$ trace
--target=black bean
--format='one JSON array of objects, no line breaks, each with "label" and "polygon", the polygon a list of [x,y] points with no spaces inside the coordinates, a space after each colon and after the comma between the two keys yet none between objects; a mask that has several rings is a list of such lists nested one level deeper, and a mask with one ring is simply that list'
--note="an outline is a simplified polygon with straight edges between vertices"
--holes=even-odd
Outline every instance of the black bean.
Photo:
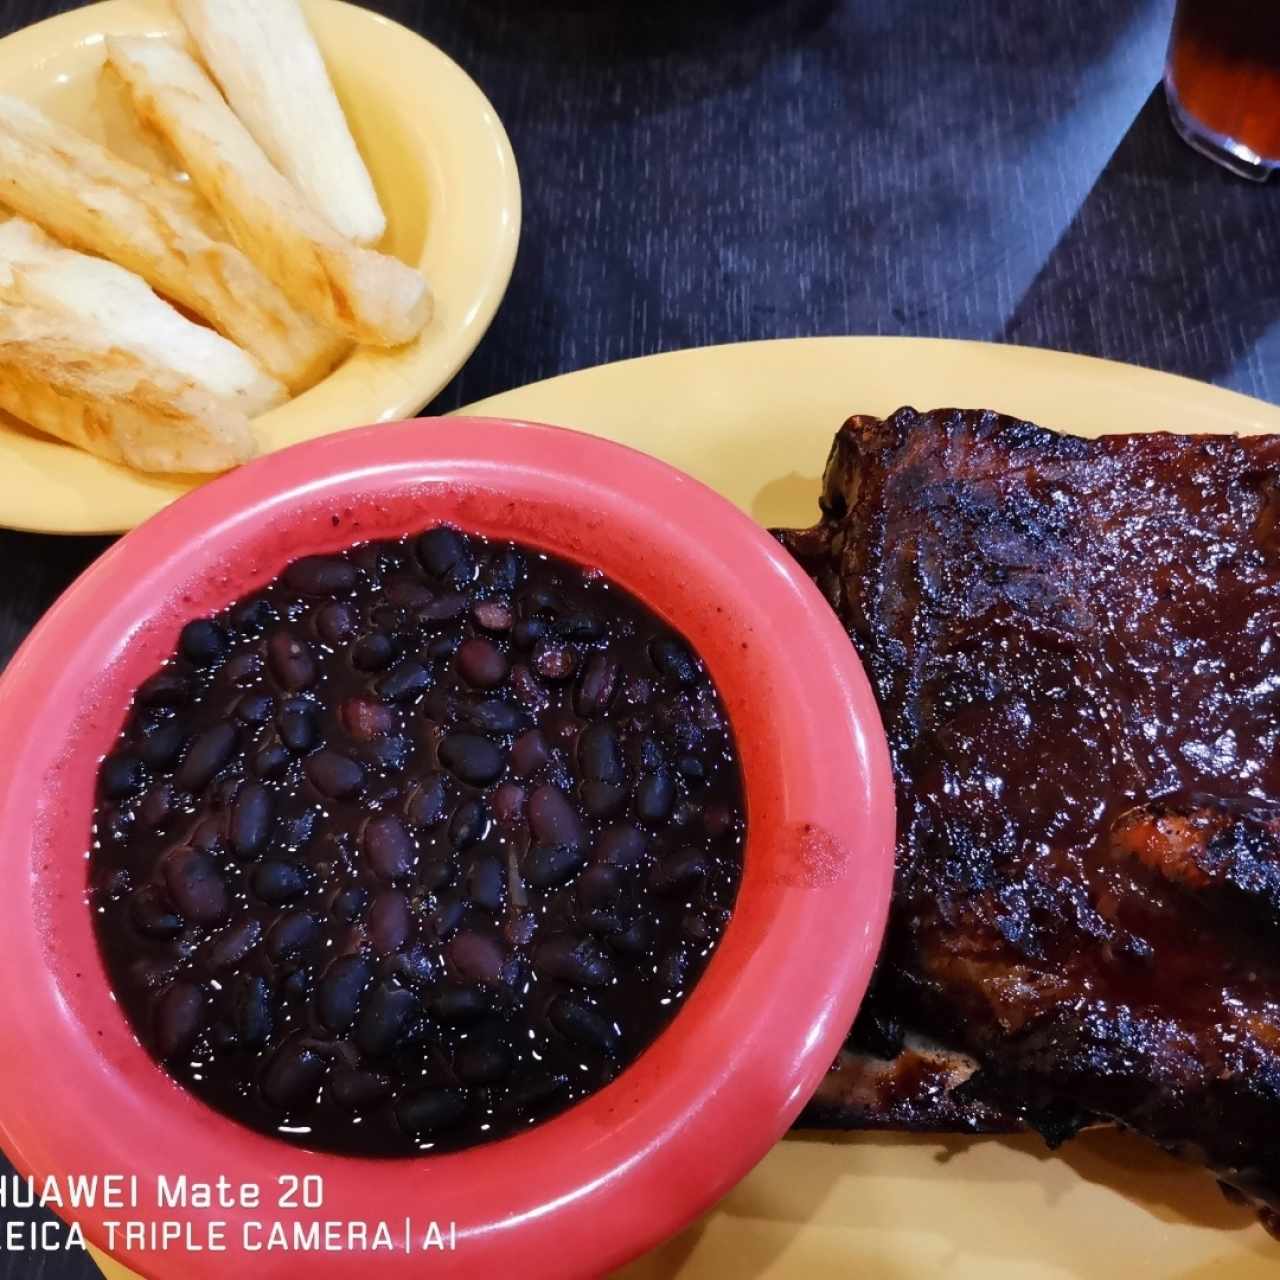
[{"label": "black bean", "polygon": [[226,663],[223,669],[224,679],[234,687],[246,687],[255,683],[261,672],[261,660],[256,653],[239,653],[232,656]]},{"label": "black bean", "polygon": [[352,606],[344,602],[334,602],[323,607],[316,616],[315,626],[320,636],[331,645],[337,645],[347,642],[355,633],[358,626],[358,614]]},{"label": "black bean", "polygon": [[545,637],[549,629],[547,624],[544,620],[537,618],[528,618],[516,622],[512,630],[512,638],[517,647],[526,650],[532,649],[539,641]]},{"label": "black bean", "polygon": [[284,903],[304,893],[309,885],[307,871],[297,863],[274,859],[259,863],[252,871],[251,881],[254,893],[263,901],[274,904]]},{"label": "black bean", "polygon": [[711,923],[705,916],[698,913],[688,913],[681,920],[681,933],[692,942],[700,944],[709,941],[712,937],[715,931]]},{"label": "black bean", "polygon": [[463,1097],[454,1091],[436,1088],[424,1090],[402,1099],[396,1105],[395,1111],[397,1123],[407,1135],[416,1136],[443,1131],[456,1127],[467,1115],[467,1105]]},{"label": "black bean", "polygon": [[688,956],[682,948],[678,946],[664,954],[658,965],[657,976],[660,985],[671,990],[681,990],[687,982]]},{"label": "black bean", "polygon": [[416,826],[427,827],[437,825],[447,815],[449,799],[444,778],[441,774],[428,774],[422,778],[417,787],[410,793],[405,806],[405,813],[410,823]]},{"label": "black bean", "polygon": [[226,917],[231,905],[230,891],[213,858],[206,853],[189,847],[179,847],[166,854],[162,863],[165,884],[170,897],[180,912],[187,920],[204,925],[219,923]]},{"label": "black bean", "polygon": [[204,994],[199,986],[189,981],[179,980],[170,985],[157,1000],[155,1011],[154,1030],[157,1053],[163,1059],[171,1059],[189,1052],[193,1047],[202,1027],[204,1007]]},{"label": "black bean", "polygon": [[412,919],[408,900],[404,893],[392,890],[379,893],[374,898],[368,912],[367,927],[370,939],[376,949],[383,954],[390,954],[402,948],[408,941],[412,931]]},{"label": "black bean", "polygon": [[650,872],[649,879],[650,886],[657,892],[663,894],[675,893],[706,877],[709,873],[709,858],[704,852],[691,848],[685,848],[667,856],[654,865]]},{"label": "black bean", "polygon": [[267,693],[247,693],[240,698],[236,705],[235,716],[242,723],[250,725],[260,725],[271,719],[275,708],[274,699]]},{"label": "black bean", "polygon": [[611,724],[591,724],[579,735],[577,755],[579,772],[583,778],[613,784],[624,783],[626,776],[625,766],[616,729]]},{"label": "black bean", "polygon": [[508,545],[500,548],[493,554],[482,574],[482,580],[488,588],[501,592],[510,592],[518,585],[524,573],[525,563],[523,555],[512,546]]},{"label": "black bean", "polygon": [[489,822],[488,815],[483,802],[477,799],[469,799],[463,801],[454,812],[449,825],[449,837],[452,847],[460,850],[468,847],[483,838],[488,828]]},{"label": "black bean", "polygon": [[554,630],[562,638],[585,642],[597,641],[605,635],[606,627],[602,620],[597,616],[583,612],[576,612],[564,616],[555,623]]},{"label": "black bean", "polygon": [[185,625],[180,635],[179,648],[183,655],[196,666],[208,666],[222,659],[229,646],[229,640],[222,628],[209,619],[197,619]]},{"label": "black bean", "polygon": [[528,726],[529,718],[525,710],[495,699],[486,699],[475,702],[459,701],[454,708],[458,720],[484,733],[501,734],[517,733]]},{"label": "black bean", "polygon": [[189,680],[176,671],[162,670],[146,680],[139,687],[135,696],[138,703],[150,707],[173,707],[182,705],[189,701],[192,692]]},{"label": "black bean", "polygon": [[686,687],[695,683],[700,675],[700,669],[697,662],[687,648],[678,641],[670,638],[655,639],[649,646],[649,656],[655,667],[661,674],[672,679],[678,684]]},{"label": "black bean", "polygon": [[511,627],[514,620],[510,606],[501,601],[494,600],[478,601],[472,606],[472,615],[478,625],[484,629],[496,633],[507,632]]},{"label": "black bean", "polygon": [[245,959],[261,939],[263,930],[260,921],[253,917],[245,916],[211,939],[206,951],[206,961],[212,970],[217,971],[238,964]]},{"label": "black bean", "polygon": [[406,660],[401,662],[377,682],[375,689],[379,697],[388,701],[406,703],[414,700],[431,686],[431,676],[423,665],[413,660]]},{"label": "black bean", "polygon": [[529,777],[547,764],[550,758],[549,748],[545,737],[540,730],[534,729],[518,737],[513,745],[511,755],[511,762],[513,770],[519,777]]},{"label": "black bean", "polygon": [[326,749],[317,752],[307,758],[304,767],[307,777],[322,794],[333,799],[347,798],[358,792],[364,781],[364,771],[359,763],[347,756],[335,751]]},{"label": "black bean", "polygon": [[454,1058],[454,1069],[459,1078],[466,1084],[481,1086],[495,1084],[505,1079],[510,1073],[515,1063],[510,1049],[495,1036],[468,1040],[459,1046]]},{"label": "black bean", "polygon": [[577,656],[574,651],[567,643],[543,640],[536,646],[532,659],[533,670],[545,680],[556,682],[568,679],[573,674],[577,664]]},{"label": "black bean", "polygon": [[121,800],[136,793],[146,782],[146,772],[140,760],[133,755],[115,754],[106,757],[102,762],[99,775],[103,795],[109,800]]},{"label": "black bean", "polygon": [[506,883],[506,866],[504,861],[494,854],[482,854],[473,861],[467,876],[467,892],[473,903],[489,911],[498,912],[502,907],[505,899]]},{"label": "black bean", "polygon": [[398,576],[388,581],[382,593],[395,609],[413,610],[427,606],[436,598],[436,593],[424,583],[414,577]]},{"label": "black bean", "polygon": [[[467,597],[458,593],[445,593],[416,611],[416,618],[422,623],[443,622],[453,620],[463,613],[467,606]],[[448,637],[441,637],[429,647],[428,651],[431,657],[441,657],[452,652],[455,646],[454,640]]]},{"label": "black bean", "polygon": [[643,821],[653,823],[663,822],[670,816],[675,800],[676,791],[673,780],[664,769],[643,776],[636,787],[635,802],[637,816]]},{"label": "black bean", "polygon": [[255,753],[252,764],[252,771],[257,778],[270,779],[278,777],[285,772],[292,759],[291,753],[283,743],[274,740],[266,743]]},{"label": "black bean", "polygon": [[193,830],[188,842],[192,847],[211,854],[219,854],[225,852],[226,842],[222,823],[213,817],[200,821]]},{"label": "black bean", "polygon": [[574,696],[574,709],[579,716],[593,717],[605,714],[616,690],[620,669],[617,659],[607,653],[598,651],[590,654],[580,672]]},{"label": "black bean", "polygon": [[512,667],[510,679],[511,686],[518,700],[528,709],[538,711],[545,709],[551,703],[551,697],[526,665],[518,663]]},{"label": "black bean", "polygon": [[218,722],[197,735],[189,745],[175,777],[176,786],[193,794],[202,791],[220,770],[230,762],[235,749],[237,738],[236,731],[232,725]]},{"label": "black bean", "polygon": [[381,632],[374,631],[355,641],[350,650],[350,661],[356,669],[365,672],[381,671],[389,666],[395,656],[395,648],[389,636]]},{"label": "black bean", "polygon": [[309,843],[313,836],[319,815],[315,808],[307,808],[293,815],[284,822],[280,834],[280,845],[291,851],[296,851]]},{"label": "black bean", "polygon": [[431,952],[425,946],[411,946],[395,956],[387,967],[392,972],[411,984],[428,984],[435,980],[438,975],[438,965]]},{"label": "black bean", "polygon": [[321,929],[315,918],[305,911],[293,911],[282,915],[267,933],[265,945],[268,954],[273,961],[280,962],[298,955],[317,941]]},{"label": "black bean", "polygon": [[604,908],[597,908],[583,911],[579,917],[579,924],[592,934],[609,936],[623,932],[625,926],[622,916],[615,911]]},{"label": "black bean", "polygon": [[183,921],[159,888],[152,886],[145,886],[133,894],[129,902],[130,918],[135,928],[146,937],[158,940],[171,939],[183,931]]},{"label": "black bean", "polygon": [[528,817],[530,826],[537,841],[545,845],[561,846],[575,850],[580,849],[586,840],[586,826],[570,800],[560,788],[551,784],[545,784],[532,790],[528,803]]},{"label": "black bean", "polygon": [[440,742],[439,755],[442,764],[462,780],[473,785],[482,786],[493,782],[500,776],[506,764],[506,751],[486,739],[473,734],[455,733],[447,736]]},{"label": "black bean", "polygon": [[374,1105],[387,1097],[392,1092],[392,1080],[384,1074],[353,1068],[341,1068],[334,1071],[330,1078],[328,1086],[334,1101],[347,1110],[358,1111]]},{"label": "black bean", "polygon": [[535,948],[533,956],[533,969],[543,976],[570,983],[597,988],[607,986],[613,979],[613,969],[608,957],[593,940],[565,935],[560,935],[545,940]]},{"label": "black bean", "polygon": [[359,750],[360,759],[371,768],[395,773],[403,770],[412,755],[412,744],[404,737],[398,735],[377,740],[362,745]]},{"label": "black bean", "polygon": [[316,555],[301,558],[293,562],[284,572],[284,580],[293,589],[303,594],[320,597],[327,596],[344,595],[354,590],[359,580],[359,573],[355,566],[348,561],[335,556]]},{"label": "black bean", "polygon": [[684,754],[676,762],[677,769],[690,785],[698,786],[706,781],[706,769],[702,760],[691,754]]},{"label": "black bean", "polygon": [[529,852],[524,862],[524,875],[529,885],[535,888],[549,888],[565,883],[575,875],[585,863],[585,856],[580,850],[562,846],[542,845],[533,847]]},{"label": "black bean", "polygon": [[473,575],[473,559],[470,549],[462,536],[453,529],[441,526],[422,533],[417,542],[417,555],[425,570],[433,577],[459,584],[470,581]]},{"label": "black bean", "polygon": [[317,679],[318,671],[316,662],[306,644],[286,630],[280,629],[273,632],[268,639],[267,645],[268,663],[272,674],[280,686],[287,691],[296,692],[310,687]]},{"label": "black bean", "polygon": [[273,800],[270,792],[258,782],[246,782],[239,790],[231,811],[229,834],[231,847],[238,858],[245,860],[255,857],[265,845],[273,817]]},{"label": "black bean", "polygon": [[621,823],[609,827],[598,840],[594,852],[594,857],[597,862],[613,867],[629,867],[638,862],[646,852],[647,842],[643,833],[631,824]]},{"label": "black bean", "polygon": [[305,968],[296,968],[286,973],[280,988],[285,996],[291,999],[303,1000],[309,995],[311,984],[309,971]]},{"label": "black bean", "polygon": [[139,757],[148,765],[154,768],[161,768],[173,763],[187,741],[187,734],[183,725],[177,720],[170,720],[160,724],[137,743],[135,749]]},{"label": "black bean", "polygon": [[458,934],[449,941],[445,953],[451,973],[465,981],[481,983],[490,986],[496,985],[502,981],[506,957],[500,940],[492,935],[472,930],[467,930]]},{"label": "black bean", "polygon": [[525,788],[513,783],[503,783],[496,788],[493,794],[491,803],[495,819],[500,825],[509,830],[514,830],[522,826],[525,820],[528,796]]},{"label": "black bean", "polygon": [[316,1049],[298,1039],[285,1041],[276,1051],[264,1070],[261,1081],[261,1093],[269,1105],[286,1111],[300,1105],[314,1101],[324,1077],[327,1062]]},{"label": "black bean", "polygon": [[232,1016],[239,1046],[246,1049],[259,1049],[266,1045],[272,1034],[272,1019],[270,990],[267,983],[262,977],[248,974],[237,974],[232,983]]},{"label": "black bean", "polygon": [[614,903],[621,894],[624,884],[624,878],[616,866],[598,864],[587,869],[580,878],[576,885],[578,901],[584,909],[589,910],[608,906]]},{"label": "black bean", "polygon": [[467,903],[457,892],[441,895],[428,917],[428,923],[436,941],[444,941],[457,929],[466,913]]},{"label": "black bean", "polygon": [[453,1025],[464,1025],[474,1022],[485,1015],[491,1007],[491,998],[484,986],[464,986],[446,984],[434,990],[429,1001],[429,1012],[441,1022]]},{"label": "black bean", "polygon": [[261,633],[277,617],[276,612],[270,602],[260,597],[256,597],[243,601],[231,610],[230,619],[234,628],[242,634],[251,635]]},{"label": "black bean", "polygon": [[363,913],[369,899],[368,891],[359,886],[349,886],[336,894],[330,908],[336,917],[350,923],[357,921]]},{"label": "black bean", "polygon": [[433,857],[421,862],[418,869],[418,881],[429,891],[434,892],[449,885],[453,881],[455,869],[446,857]]},{"label": "black bean", "polygon": [[593,817],[604,818],[617,815],[626,807],[627,791],[624,785],[588,779],[579,786],[579,796],[584,807]]},{"label": "black bean", "polygon": [[325,972],[318,990],[317,1003],[320,1020],[327,1029],[333,1032],[344,1032],[354,1023],[364,991],[373,981],[373,968],[367,960],[358,955],[342,957],[334,961]]},{"label": "black bean", "polygon": [[597,1009],[567,997],[561,995],[552,1002],[549,1011],[550,1022],[562,1035],[584,1046],[615,1057],[621,1048],[619,1033],[610,1020]]},{"label": "black bean", "polygon": [[361,851],[375,874],[388,881],[394,881],[408,877],[412,872],[417,856],[417,850],[408,830],[400,819],[390,814],[382,814],[367,820],[361,836]]},{"label": "black bean", "polygon": [[413,992],[391,980],[386,980],[373,987],[363,998],[354,1038],[361,1049],[372,1056],[382,1056],[392,1051],[409,1023],[419,1012],[419,1002]]},{"label": "black bean", "polygon": [[426,658],[433,661],[439,659],[451,657],[456,648],[460,638],[451,632],[433,637],[428,641],[424,653]]},{"label": "black bean", "polygon": [[498,687],[506,678],[510,667],[504,654],[492,641],[479,637],[473,637],[464,641],[458,649],[456,659],[458,672],[467,683],[476,688],[488,689]]},{"label": "black bean", "polygon": [[298,754],[304,754],[317,744],[320,734],[315,705],[303,698],[291,698],[283,704],[276,718],[276,726],[281,739],[290,750]]},{"label": "black bean", "polygon": [[617,934],[612,934],[609,939],[610,946],[616,950],[631,955],[644,954],[650,947],[652,939],[652,931],[646,919],[641,916],[633,920],[627,927]]},{"label": "black bean", "polygon": [[656,739],[649,735],[645,735],[637,740],[633,738],[632,745],[638,769],[642,774],[663,768],[665,757],[661,746]]},{"label": "black bean", "polygon": [[172,814],[176,805],[176,800],[172,787],[168,782],[163,781],[154,785],[143,795],[137,810],[138,820],[141,825],[150,830],[158,829],[166,823]]}]

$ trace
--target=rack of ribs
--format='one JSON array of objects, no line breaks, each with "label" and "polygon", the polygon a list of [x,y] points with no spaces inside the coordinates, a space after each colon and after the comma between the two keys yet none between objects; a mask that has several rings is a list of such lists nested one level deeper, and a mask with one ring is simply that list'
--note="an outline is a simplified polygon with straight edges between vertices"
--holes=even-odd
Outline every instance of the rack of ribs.
[{"label": "rack of ribs", "polygon": [[[818,526],[777,535],[813,576],[849,630],[875,687],[892,754],[898,795],[897,869],[892,916],[870,1001],[848,1051],[809,1111],[816,1123],[893,1124],[886,1096],[909,1127],[1000,1128],[1025,1122],[1057,1140],[1084,1122],[1117,1122],[1208,1168],[1263,1207],[1280,1208],[1280,502],[1280,436],[1115,435],[1094,440],[1062,435],[993,412],[901,410],[886,420],[854,417],[838,432],[826,471]],[[917,1092],[902,1028],[946,1047],[942,1071]],[[891,1086],[877,1094],[876,1062]]]}]

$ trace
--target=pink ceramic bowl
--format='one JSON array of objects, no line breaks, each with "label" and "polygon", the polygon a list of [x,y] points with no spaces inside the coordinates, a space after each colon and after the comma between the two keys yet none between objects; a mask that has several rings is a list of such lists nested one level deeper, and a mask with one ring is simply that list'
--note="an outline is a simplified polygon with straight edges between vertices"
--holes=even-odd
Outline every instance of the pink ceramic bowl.
[{"label": "pink ceramic bowl", "polygon": [[[865,992],[883,929],[892,875],[893,796],[886,749],[872,693],[846,636],[818,592],[767,534],[711,490],[649,457],[589,436],[529,424],[453,419],[382,426],[331,436],[271,455],[188,495],[115,545],[57,603],[16,656],[0,684],[0,737],[8,746],[0,783],[0,920],[5,979],[0,1004],[0,1140],[24,1173],[139,1175],[139,1209],[76,1211],[87,1236],[106,1247],[106,1219],[187,1219],[201,1238],[209,1219],[224,1220],[227,1252],[111,1250],[144,1277],[352,1277],[358,1265],[379,1276],[569,1277],[601,1274],[676,1231],[740,1179],[787,1128],[830,1064]],[[683,632],[710,667],[735,729],[747,785],[748,837],[740,899],[716,955],[671,1027],[613,1084],[545,1125],[486,1147],[423,1159],[380,1161],[307,1153],[235,1125],[175,1086],[135,1041],[108,988],[85,901],[86,858],[96,766],[120,727],[133,688],[172,651],[183,620],[218,609],[273,577],[293,558],[444,521],[488,535],[520,540],[604,570]],[[456,1223],[456,1248],[447,1254],[246,1252],[243,1224],[257,1220],[403,1221]],[[265,1209],[159,1210],[152,1192],[157,1175],[262,1186]],[[279,1177],[320,1175],[323,1208],[276,1210]]]}]

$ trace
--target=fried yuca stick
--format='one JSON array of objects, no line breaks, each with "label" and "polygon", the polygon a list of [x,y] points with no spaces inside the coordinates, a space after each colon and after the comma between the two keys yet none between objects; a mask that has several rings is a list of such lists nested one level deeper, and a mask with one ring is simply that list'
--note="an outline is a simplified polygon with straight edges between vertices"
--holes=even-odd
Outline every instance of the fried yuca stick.
[{"label": "fried yuca stick", "polygon": [[397,346],[415,337],[430,319],[431,295],[421,274],[394,258],[352,244],[309,207],[287,178],[277,170],[228,106],[207,74],[183,48],[161,40],[107,37],[108,58],[127,83],[141,118],[169,141],[198,188],[223,219],[238,245],[281,287],[293,303],[331,327],[365,344]]},{"label": "fried yuca stick", "polygon": [[0,225],[0,406],[43,431],[109,459],[148,471],[206,472],[222,470],[247,459],[254,451],[248,416],[283,400],[286,390],[229,341],[187,319],[151,291],[144,281],[118,265],[64,248],[26,220],[13,219]]},{"label": "fried yuca stick", "polygon": [[329,77],[325,63],[298,0],[177,0],[177,9],[214,78],[236,114],[276,167],[291,181],[311,207],[324,216],[339,233],[361,245],[375,245],[386,231],[386,218]]},{"label": "fried yuca stick", "polygon": [[0,305],[34,309],[99,327],[105,343],[172,372],[221,397],[252,418],[287,399],[286,387],[263,371],[247,353],[213,331],[192,322],[154,293],[140,277],[113,263],[66,248],[24,219],[14,218],[0,224]]},{"label": "fried yuca stick", "polygon": [[314,383],[331,369],[348,345],[298,311],[275,284],[235,246],[211,237],[212,213],[183,185],[148,173],[14,97],[0,96],[0,202],[49,230],[66,243],[120,263],[212,325],[214,329],[252,354],[270,374],[296,392]]}]

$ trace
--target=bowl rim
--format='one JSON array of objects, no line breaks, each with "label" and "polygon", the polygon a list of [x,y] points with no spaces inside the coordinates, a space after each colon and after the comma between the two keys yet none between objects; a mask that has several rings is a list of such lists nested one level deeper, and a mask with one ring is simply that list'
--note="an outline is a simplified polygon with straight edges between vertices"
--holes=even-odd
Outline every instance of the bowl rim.
[{"label": "bowl rim", "polygon": [[[871,976],[885,923],[893,872],[894,801],[888,754],[873,695],[848,637],[816,588],[770,535],[720,495],[654,458],[603,439],[536,423],[454,417],[356,429],[267,456],[186,496],[113,546],[68,589],[24,643],[0,682],[0,732],[21,745],[0,785],[0,861],[16,891],[0,898],[0,921],[15,972],[34,976],[0,989],[0,1019],[17,1034],[0,1063],[0,1143],[23,1173],[140,1173],[145,1188],[158,1172],[239,1179],[287,1170],[318,1172],[347,1198],[334,1215],[367,1222],[445,1203],[458,1227],[458,1251],[435,1261],[448,1274],[484,1276],[518,1261],[528,1276],[598,1275],[675,1232],[740,1179],[788,1127],[833,1061]],[[173,643],[181,620],[245,593],[299,554],[426,526],[440,518],[490,534],[534,523],[543,533],[512,535],[588,563],[612,537],[632,558],[595,561],[693,639],[718,683],[740,742],[749,811],[746,869],[736,911],[709,967],[672,1023],[613,1083],[545,1124],[497,1143],[443,1156],[384,1161],[308,1153],[253,1132],[210,1110],[166,1077],[133,1038],[107,995],[80,880],[86,829],[62,802],[87,791],[104,744],[114,738],[128,693]],[[146,1276],[167,1274],[162,1255],[111,1246],[100,1210],[76,1215],[91,1241]],[[222,1275],[232,1253],[184,1256],[183,1276]],[[307,1254],[316,1277],[349,1275],[350,1254]],[[295,1255],[252,1255],[256,1276],[293,1275]],[[418,1274],[416,1254],[375,1255],[388,1276]],[[60,1106],[48,1106],[49,1054],[59,1063]],[[743,635],[741,672],[724,657]],[[40,722],[66,725],[60,735],[27,732]],[[130,1215],[148,1221],[164,1216],[146,1202]],[[218,1212],[236,1227],[246,1214]],[[167,1087],[167,1106],[147,1105]],[[682,614],[661,591],[678,593]]]}]

